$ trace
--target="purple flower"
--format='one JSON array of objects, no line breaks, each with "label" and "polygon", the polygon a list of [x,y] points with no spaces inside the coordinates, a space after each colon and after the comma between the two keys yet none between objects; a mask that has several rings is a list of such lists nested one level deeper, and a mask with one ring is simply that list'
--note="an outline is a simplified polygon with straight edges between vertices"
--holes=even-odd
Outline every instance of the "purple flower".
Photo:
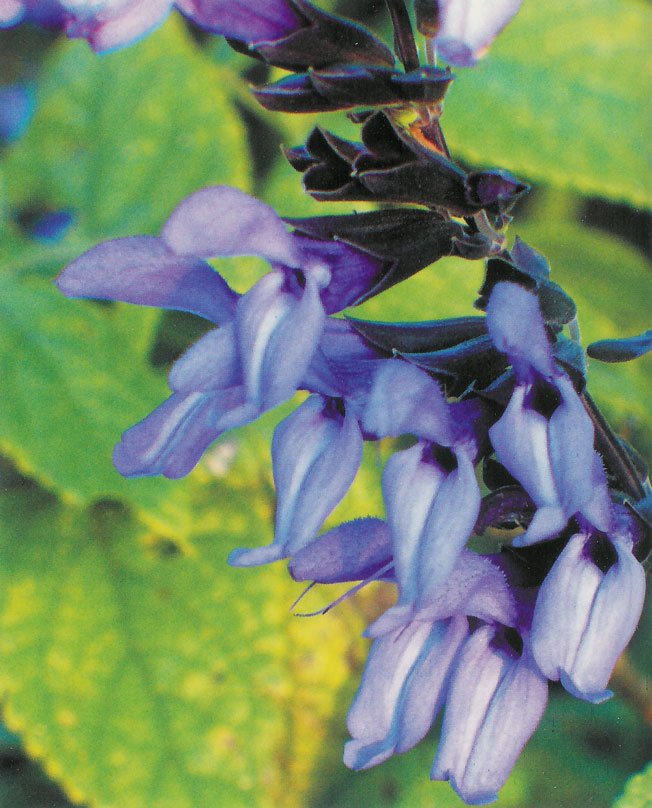
[{"label": "purple flower", "polygon": [[535,295],[516,284],[501,282],[494,287],[487,308],[487,328],[498,350],[507,353],[515,371],[517,382],[503,417],[488,431],[498,459],[521,484],[538,508],[527,532],[513,541],[517,547],[555,536],[563,529],[571,515],[580,514],[599,530],[608,530],[611,522],[611,505],[601,459],[594,449],[594,429],[590,418],[566,373],[556,366]]},{"label": "purple flower", "polygon": [[[415,619],[376,638],[373,642],[359,689],[348,716],[348,726],[353,738],[345,747],[344,762],[352,768],[363,769],[380,763],[393,754],[405,752],[423,738],[430,728],[447,695],[451,675],[458,676],[458,656],[469,640],[469,626],[467,615],[493,622],[506,620],[511,626],[518,618],[518,606],[501,571],[492,559],[463,551],[439,598],[427,618]],[[335,558],[343,554],[333,552],[333,541],[325,540]],[[325,557],[323,551],[315,550],[312,557]],[[355,522],[348,531],[360,533]],[[306,560],[300,559],[299,566],[306,567]],[[307,556],[312,548],[308,547],[302,552]]]},{"label": "purple flower", "polygon": [[411,748],[426,735],[443,703],[449,672],[458,650],[468,633],[468,621],[463,615],[435,622],[415,621],[374,640],[367,660],[360,687],[348,714],[347,725],[352,738],[344,747],[344,764],[358,771],[379,764],[394,754],[399,754]]},{"label": "purple flower", "polygon": [[364,429],[381,437],[411,433],[428,440],[421,440],[411,448],[394,454],[387,463],[383,475],[383,489],[388,521],[393,538],[393,555],[399,589],[399,601],[373,627],[374,636],[404,624],[420,614],[441,589],[472,532],[479,510],[481,497],[474,469],[478,447],[473,428],[473,413],[460,404],[456,410],[448,404],[437,384],[424,371],[401,360],[390,360],[382,364],[376,375],[363,418]]},{"label": "purple flower", "polygon": [[441,57],[446,61],[456,66],[473,66],[485,55],[492,42],[518,11],[522,0],[432,0],[438,11],[438,28],[434,39]]},{"label": "purple flower", "polygon": [[[160,237],[131,237],[103,243],[85,253],[64,270],[57,281],[60,291],[71,297],[95,297],[194,312],[223,327],[206,334],[175,363],[169,376],[173,394],[159,409],[124,434],[114,456],[117,469],[126,476],[164,473],[168,477],[181,477],[191,470],[209,444],[225,430],[250,422],[263,412],[290,398],[302,383],[318,347],[328,312],[349,304],[350,296],[340,275],[351,276],[353,287],[377,274],[378,260],[347,246],[312,240],[288,232],[284,223],[270,207],[236,189],[222,186],[203,189],[182,201],[164,226]],[[252,254],[267,259],[273,267],[246,295],[238,296],[203,258]],[[332,281],[339,293],[330,290]]]},{"label": "purple flower", "polygon": [[448,694],[441,737],[431,772],[431,779],[449,781],[461,798],[470,804],[486,804],[497,799],[497,792],[505,782],[521,751],[540,721],[547,703],[547,681],[534,664],[526,644],[519,656],[505,640],[501,631],[487,624],[477,629],[464,645],[459,656]]},{"label": "purple flower", "polygon": [[327,399],[321,396],[311,396],[276,428],[272,443],[272,454],[277,503],[274,542],[266,547],[251,549],[239,549],[231,553],[229,563],[238,566],[248,566],[272,562],[296,553],[316,536],[324,521],[348,490],[354,479],[362,460],[363,442],[357,420],[348,410],[344,411],[341,400]]},{"label": "purple flower", "polygon": [[629,641],[640,618],[645,594],[645,577],[643,567],[632,555],[630,543],[625,538],[615,537],[613,541],[586,533],[579,533],[571,538],[544,581],[537,598],[532,627],[532,650],[538,666],[549,679],[560,680],[566,689],[576,696],[598,704],[613,695],[606,687],[617,660]]},{"label": "purple flower", "polygon": [[64,13],[62,5],[58,0],[0,0],[0,28],[13,26],[23,22],[29,22],[48,27],[60,26],[63,21]]}]

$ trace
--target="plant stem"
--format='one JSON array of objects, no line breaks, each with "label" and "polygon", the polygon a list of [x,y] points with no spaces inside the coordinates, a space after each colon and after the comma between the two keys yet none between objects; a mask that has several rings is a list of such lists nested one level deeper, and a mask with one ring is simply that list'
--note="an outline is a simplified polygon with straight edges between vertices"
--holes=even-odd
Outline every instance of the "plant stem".
[{"label": "plant stem", "polygon": [[420,67],[419,58],[409,15],[404,0],[386,0],[394,29],[395,46],[401,61],[407,73]]}]

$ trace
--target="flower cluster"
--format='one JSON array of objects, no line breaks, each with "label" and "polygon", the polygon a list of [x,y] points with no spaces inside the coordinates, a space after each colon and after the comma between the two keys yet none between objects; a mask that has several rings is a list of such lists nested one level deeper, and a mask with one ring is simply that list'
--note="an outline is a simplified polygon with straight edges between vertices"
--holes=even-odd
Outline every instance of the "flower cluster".
[{"label": "flower cluster", "polygon": [[[255,91],[267,108],[288,112],[368,108],[349,114],[361,127],[361,142],[347,141],[318,126],[303,145],[285,152],[309,193],[319,199],[370,200],[386,206],[368,213],[284,220],[269,206],[232,187],[204,187],[180,203],[157,236],[135,236],[101,243],[70,264],[56,282],[68,297],[91,297],[192,312],[216,325],[178,359],[169,373],[170,397],[142,421],[124,432],[113,459],[123,476],[163,474],[174,479],[189,473],[216,438],[305,391],[309,396],[276,427],[271,448],[277,503],[273,541],[262,547],[234,549],[228,561],[237,567],[288,559],[292,578],[322,584],[355,582],[352,592],[374,579],[394,585],[398,601],[365,630],[373,641],[359,690],[349,713],[345,764],[363,770],[409,749],[424,737],[441,709],[446,713],[430,777],[447,781],[471,805],[493,801],[546,708],[549,681],[559,681],[573,696],[597,703],[609,697],[607,686],[617,660],[635,630],[644,603],[645,581],[641,560],[649,550],[648,485],[631,453],[613,436],[588,395],[583,353],[575,341],[575,304],[550,277],[546,258],[519,240],[507,251],[503,232],[512,204],[528,187],[503,170],[466,172],[452,161],[439,122],[451,72],[420,64],[404,3],[389,1],[402,70],[395,67],[394,55],[370,33],[299,0],[260,2],[177,2],[184,14],[293,75]],[[446,256],[489,259],[477,306],[484,315],[418,323],[383,323],[336,316]],[[416,1],[418,27],[451,63],[471,65],[518,8],[518,2],[488,4]],[[385,464],[382,481],[386,518],[363,517],[320,534],[325,521],[353,484],[362,459],[364,441],[402,439]],[[125,43],[106,32],[127,30],[136,12],[149,24],[168,12],[173,4],[124,2],[77,5],[77,31],[100,50]],[[263,257],[271,269],[245,294],[236,293],[206,259],[243,255]],[[493,554],[474,552],[474,537],[490,532],[499,537]]]}]

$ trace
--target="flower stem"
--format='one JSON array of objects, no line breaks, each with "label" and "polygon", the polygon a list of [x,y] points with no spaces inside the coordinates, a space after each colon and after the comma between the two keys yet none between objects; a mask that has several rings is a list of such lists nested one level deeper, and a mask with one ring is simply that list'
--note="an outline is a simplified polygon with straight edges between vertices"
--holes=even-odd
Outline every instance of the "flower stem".
[{"label": "flower stem", "polygon": [[406,71],[407,72],[418,69],[420,65],[419,58],[408,10],[407,9],[404,0],[386,0],[394,29],[395,47]]}]

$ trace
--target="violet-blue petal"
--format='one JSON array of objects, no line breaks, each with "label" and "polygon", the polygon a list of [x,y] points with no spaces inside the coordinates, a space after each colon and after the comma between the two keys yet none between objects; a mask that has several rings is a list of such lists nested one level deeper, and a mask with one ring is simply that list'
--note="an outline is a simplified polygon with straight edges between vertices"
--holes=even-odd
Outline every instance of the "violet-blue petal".
[{"label": "violet-blue petal", "polygon": [[176,4],[180,10],[198,25],[214,33],[251,44],[277,40],[304,26],[306,22],[293,5],[285,0],[178,0]]},{"label": "violet-blue petal", "polygon": [[438,384],[425,371],[400,359],[392,359],[381,363],[374,379],[362,421],[365,432],[375,434],[378,438],[399,436],[408,433],[444,446],[450,446],[454,438],[454,425],[452,421],[450,408]]},{"label": "violet-blue petal", "polygon": [[436,780],[449,780],[453,788],[464,801],[473,805],[487,804],[496,800],[498,791],[506,781],[522,749],[541,719],[547,703],[547,681],[536,668],[526,648],[520,657],[494,645],[494,629],[490,626],[483,626],[475,631],[465,644],[458,658],[449,691],[440,741],[430,776]]},{"label": "violet-blue petal", "polygon": [[594,694],[605,690],[616,662],[628,644],[638,624],[644,603],[646,583],[644,568],[634,557],[629,547],[619,542],[612,542],[619,558],[607,571],[600,585],[590,613],[589,622],[583,634],[572,669],[567,677],[578,692],[584,694]]},{"label": "violet-blue petal", "polygon": [[[551,463],[554,477],[558,482],[561,504],[567,514],[571,515],[581,510],[596,494],[596,476],[594,462],[594,425],[567,375],[560,375],[555,382],[562,401],[552,414],[549,424],[549,439]],[[604,515],[596,509],[594,517],[600,519],[600,524],[593,525],[600,530],[608,530],[610,519],[609,509]],[[603,499],[609,500],[607,489],[606,480],[603,476],[601,483]]]},{"label": "violet-blue petal", "polygon": [[529,388],[524,384],[517,384],[507,407],[500,420],[489,429],[489,435],[498,459],[521,484],[537,506],[537,512],[526,533],[515,540],[518,545],[529,544],[555,535],[565,526],[568,516],[563,509],[552,466],[548,433],[549,423],[547,418],[526,404],[526,398]]},{"label": "violet-blue petal", "polygon": [[0,28],[9,27],[16,25],[21,22],[25,12],[24,3],[22,0],[0,0]]},{"label": "violet-blue petal", "polygon": [[151,236],[135,236],[108,241],[93,247],[66,267],[55,282],[64,295],[75,298],[86,297],[121,301],[143,305],[189,311],[219,324],[232,318],[238,297],[217,272],[202,260],[188,256],[179,256],[170,251],[160,238]]},{"label": "violet-blue petal", "polygon": [[178,254],[199,257],[257,256],[288,267],[302,267],[301,255],[295,244],[296,239],[288,231],[283,221],[270,206],[236,188],[223,185],[206,187],[195,192],[182,201],[173,212],[162,229],[162,238],[172,251]]},{"label": "violet-blue petal", "polygon": [[190,347],[172,366],[169,376],[169,385],[174,392],[204,392],[242,385],[242,374],[235,335],[235,324],[231,321],[218,329],[211,330]]},{"label": "violet-blue petal", "polygon": [[473,66],[485,53],[497,35],[509,22],[519,9],[522,0],[437,0],[439,25],[435,38],[439,53],[444,60],[456,66]]},{"label": "violet-blue petal", "polygon": [[449,671],[459,647],[469,630],[465,617],[457,617],[450,620],[433,623],[415,621],[402,629],[374,640],[367,661],[360,686],[347,717],[347,725],[352,738],[344,747],[344,764],[357,770],[368,768],[384,761],[393,754],[406,751],[423,738],[430,728],[443,701]]},{"label": "violet-blue petal", "polygon": [[341,242],[325,240],[321,241],[295,235],[296,243],[302,254],[302,266],[308,266],[312,263],[321,263],[329,269],[330,279],[328,284],[321,292],[321,300],[327,314],[338,312],[352,305],[374,285],[374,281],[383,266],[383,260]]},{"label": "violet-blue petal", "polygon": [[125,432],[120,443],[115,448],[113,458],[117,471],[127,477],[162,474],[173,479],[183,477],[192,470],[210,444],[227,428],[246,423],[258,414],[246,406],[242,387],[208,393],[195,392],[187,393],[175,393],[143,420]]},{"label": "violet-blue petal", "polygon": [[445,471],[435,462],[423,457],[430,451],[430,445],[420,441],[411,448],[396,453],[387,461],[383,475],[383,492],[387,513],[387,519],[393,538],[393,556],[399,588],[399,601],[395,609],[404,612],[407,620],[419,596],[419,583],[418,566],[420,558],[420,545],[425,527],[436,496],[447,476]]},{"label": "violet-blue petal", "polygon": [[590,536],[580,533],[571,538],[544,581],[537,598],[532,627],[532,646],[534,656],[541,671],[551,680],[559,680],[574,695],[596,703],[611,697],[606,687],[615,663],[631,638],[640,617],[645,591],[645,581],[642,567],[625,544],[617,541],[613,543],[618,559],[605,574],[597,566],[588,552]]},{"label": "violet-blue petal", "polygon": [[355,477],[362,459],[363,443],[357,421],[353,415],[333,411],[330,402],[319,396],[312,396],[276,427],[272,443],[272,454],[277,503],[274,542],[266,547],[236,550],[230,555],[229,564],[240,566],[248,566],[271,562],[294,554],[314,539],[326,518],[347,492]]},{"label": "violet-blue petal", "polygon": [[386,522],[381,519],[368,517],[341,524],[323,534],[296,553],[288,565],[288,570],[295,581],[315,581],[319,583],[336,583],[363,580],[372,575],[391,561],[391,536]]},{"label": "violet-blue petal", "polygon": [[517,284],[503,281],[496,284],[491,293],[487,307],[487,329],[497,349],[508,356],[518,375],[526,375],[529,365],[544,377],[550,379],[558,373],[554,363],[552,351],[536,295]]},{"label": "violet-blue petal", "polygon": [[70,38],[85,38],[96,53],[110,52],[134,43],[146,35],[163,22],[173,8],[173,0],[108,0],[90,3],[83,0],[59,0],[69,14],[66,25],[66,32]]},{"label": "violet-blue petal", "polygon": [[291,397],[299,386],[308,368],[318,344],[323,328],[325,316],[319,297],[319,288],[310,276],[306,276],[305,287],[297,293],[287,289],[285,273],[275,270],[264,277],[238,302],[236,318],[236,331],[248,399],[265,409],[275,406]]}]

